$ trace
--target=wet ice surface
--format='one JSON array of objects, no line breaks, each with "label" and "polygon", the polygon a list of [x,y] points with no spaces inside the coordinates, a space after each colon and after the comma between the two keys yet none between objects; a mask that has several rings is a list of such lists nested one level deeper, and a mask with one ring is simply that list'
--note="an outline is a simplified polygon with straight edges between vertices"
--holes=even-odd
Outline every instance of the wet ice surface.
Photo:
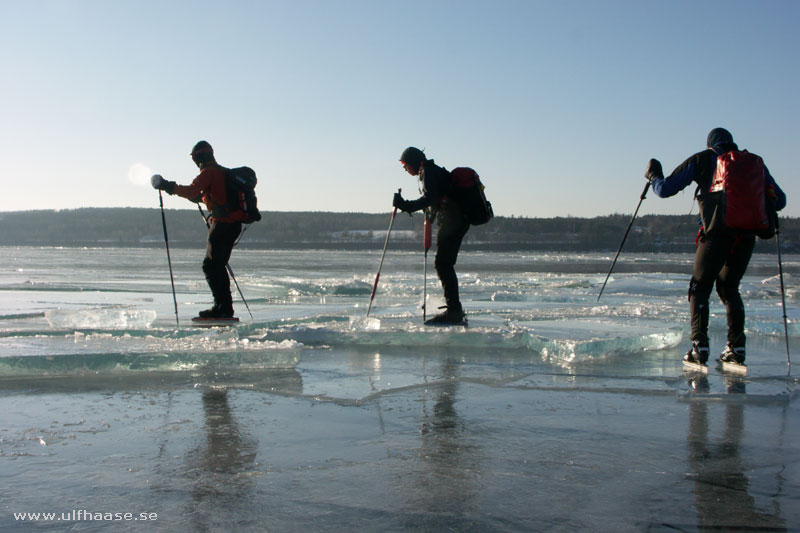
[{"label": "wet ice surface", "polygon": [[[0,490],[0,530],[19,528],[14,512],[157,512],[157,522],[38,521],[35,529],[158,529],[184,531],[499,530],[796,529],[800,519],[797,377],[787,366],[772,258],[757,259],[743,286],[748,312],[748,377],[736,378],[712,370],[706,379],[683,374],[679,360],[686,338],[685,292],[691,256],[647,256],[622,262],[599,304],[595,299],[611,258],[601,255],[466,254],[458,261],[469,328],[426,328],[420,324],[421,254],[388,254],[370,321],[364,319],[378,254],[322,252],[235,252],[233,265],[255,317],[236,305],[243,322],[238,328],[205,330],[175,324],[168,279],[155,279],[164,268],[163,250],[20,250],[12,269],[0,272],[3,294],[0,313],[0,472],[6,482]],[[178,251],[173,255],[182,322],[204,306],[208,299],[199,269],[200,251]],[[791,332],[796,330],[797,258],[785,258]],[[723,346],[724,309],[712,299],[712,343]],[[53,256],[67,254],[76,271],[61,276]],[[428,293],[438,297],[441,291],[431,282]]]},{"label": "wet ice surface", "polygon": [[[798,519],[798,409],[788,390],[767,402],[743,400],[744,395],[676,397],[674,383],[644,378],[604,380],[594,375],[520,374],[518,365],[465,361],[457,357],[418,358],[389,352],[379,360],[365,351],[337,360],[330,352],[310,352],[295,370],[269,370],[224,389],[178,382],[83,384],[75,391],[66,383],[38,385],[41,393],[10,393],[1,399],[7,414],[0,437],[4,529],[14,526],[10,513],[21,510],[157,512],[159,529],[229,531],[267,529],[276,531],[509,530],[621,530],[665,529],[698,530],[711,523],[716,527],[792,528]],[[143,529],[141,523],[117,524],[114,529]]]}]

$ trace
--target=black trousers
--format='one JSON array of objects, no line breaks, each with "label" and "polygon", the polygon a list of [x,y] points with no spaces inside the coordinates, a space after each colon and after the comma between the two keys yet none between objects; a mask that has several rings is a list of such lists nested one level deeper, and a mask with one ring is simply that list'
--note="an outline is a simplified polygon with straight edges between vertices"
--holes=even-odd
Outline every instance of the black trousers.
[{"label": "black trousers", "polygon": [[726,308],[728,332],[727,337],[728,343],[735,347],[744,346],[746,340],[744,332],[745,311],[739,288],[739,284],[747,269],[755,243],[755,233],[748,231],[723,230],[711,237],[704,236],[699,239],[689,291],[689,297],[691,316],[692,339],[708,343],[709,297],[715,284],[716,290]]},{"label": "black trousers", "polygon": [[444,291],[444,296],[448,310],[458,310],[462,308],[459,296],[458,279],[454,268],[462,241],[469,228],[469,223],[460,207],[453,203],[446,206],[439,212],[438,217],[439,222],[437,234],[437,247],[435,259],[435,269]]},{"label": "black trousers", "polygon": [[226,266],[230,258],[235,241],[241,232],[242,226],[239,222],[234,223],[216,222],[211,223],[208,234],[206,253],[202,266],[206,279],[213,296],[215,307],[225,310],[232,310],[232,299],[230,289],[230,281]]}]

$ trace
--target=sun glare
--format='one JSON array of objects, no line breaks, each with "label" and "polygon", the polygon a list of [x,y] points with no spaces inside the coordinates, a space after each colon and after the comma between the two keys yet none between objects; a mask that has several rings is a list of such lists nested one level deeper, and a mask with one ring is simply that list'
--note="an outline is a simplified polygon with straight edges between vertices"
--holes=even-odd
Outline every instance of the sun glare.
[{"label": "sun glare", "polygon": [[135,163],[129,168],[128,175],[129,179],[133,184],[141,186],[150,185],[150,179],[152,175],[152,170],[147,166],[141,163]]}]

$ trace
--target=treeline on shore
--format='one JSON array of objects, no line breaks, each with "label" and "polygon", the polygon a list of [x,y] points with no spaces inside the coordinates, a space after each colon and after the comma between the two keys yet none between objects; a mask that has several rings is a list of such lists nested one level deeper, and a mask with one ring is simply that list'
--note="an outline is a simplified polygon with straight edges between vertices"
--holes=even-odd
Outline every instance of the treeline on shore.
[{"label": "treeline on shore", "polygon": [[[0,213],[0,246],[58,246],[143,247],[163,245],[164,237],[160,210],[148,208],[82,208],[66,210],[39,210]],[[471,227],[462,248],[470,250],[616,251],[630,221],[630,213],[589,218],[571,217],[538,218],[516,217],[497,217],[485,225]],[[269,248],[378,249],[382,247],[388,227],[389,214],[314,212],[282,212],[268,211],[262,213],[264,219],[247,227],[239,246],[246,248]],[[693,252],[697,226],[697,215],[647,215],[637,218],[625,243],[625,250],[631,252]],[[177,247],[204,246],[206,227],[197,209],[165,210],[170,245]],[[418,213],[412,217],[398,212],[393,228],[392,249],[416,249],[422,246],[423,216]],[[797,238],[800,218],[781,218],[781,250],[786,253],[800,253],[800,243]],[[756,253],[774,253],[776,242],[772,240],[758,242]]]}]

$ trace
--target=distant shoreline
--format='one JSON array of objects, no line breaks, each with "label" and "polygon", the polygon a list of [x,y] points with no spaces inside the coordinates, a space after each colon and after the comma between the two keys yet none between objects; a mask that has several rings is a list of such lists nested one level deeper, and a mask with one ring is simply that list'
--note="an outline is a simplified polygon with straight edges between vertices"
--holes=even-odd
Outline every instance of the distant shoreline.
[{"label": "distant shoreline", "polygon": [[[164,236],[160,210],[149,208],[83,208],[71,210],[43,210],[0,213],[0,246],[124,247],[129,248],[163,246]],[[543,218],[497,217],[484,225],[471,227],[463,243],[463,250],[510,252],[616,252],[632,215],[614,214],[591,218],[569,217]],[[239,246],[248,249],[309,249],[366,251],[382,248],[387,229],[388,214],[264,211],[262,221],[248,226]],[[694,253],[698,215],[644,215],[635,220],[623,249],[629,253]],[[197,210],[182,209],[165,211],[170,247],[181,248],[204,246],[207,230]],[[422,245],[422,215],[396,217],[391,238],[391,250],[419,250]],[[800,218],[781,218],[781,249],[784,254],[800,253]],[[757,242],[756,253],[775,253],[775,239]]]}]

